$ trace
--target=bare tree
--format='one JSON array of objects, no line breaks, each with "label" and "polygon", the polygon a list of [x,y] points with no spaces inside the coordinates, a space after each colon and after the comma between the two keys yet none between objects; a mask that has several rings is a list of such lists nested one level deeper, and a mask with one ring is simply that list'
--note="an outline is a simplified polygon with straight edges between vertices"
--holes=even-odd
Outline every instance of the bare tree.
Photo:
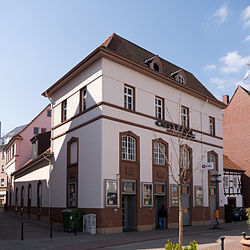
[{"label": "bare tree", "polygon": [[[166,107],[166,113],[170,120],[170,123],[162,124],[160,125],[165,125],[166,131],[169,132],[170,143],[171,143],[173,149],[173,153],[176,160],[175,162],[172,158],[172,152],[170,157],[160,148],[161,152],[163,153],[169,169],[169,174],[178,187],[178,198],[179,220],[179,235],[178,239],[181,244],[183,244],[183,215],[182,192],[182,188],[184,184],[190,184],[192,180],[194,172],[198,169],[204,158],[205,154],[202,155],[200,159],[192,169],[192,171],[190,174],[189,164],[190,166],[190,157],[189,150],[187,146],[187,142],[192,140],[194,137],[193,133],[190,127],[185,125],[185,120],[181,115],[181,111],[182,105],[181,107],[180,97],[178,105],[178,123],[175,123],[172,118],[172,116],[167,106]],[[177,140],[174,140],[177,136]],[[155,136],[157,138],[156,133]]]}]

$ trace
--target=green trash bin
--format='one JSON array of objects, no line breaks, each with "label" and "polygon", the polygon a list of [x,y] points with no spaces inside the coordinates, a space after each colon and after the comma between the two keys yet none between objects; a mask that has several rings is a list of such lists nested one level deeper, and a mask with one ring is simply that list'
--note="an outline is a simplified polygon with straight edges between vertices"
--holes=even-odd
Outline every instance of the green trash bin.
[{"label": "green trash bin", "polygon": [[82,224],[84,212],[82,210],[76,209],[65,209],[67,210],[62,210],[63,224],[64,231],[73,232],[74,232],[74,230],[78,231],[82,231]]}]

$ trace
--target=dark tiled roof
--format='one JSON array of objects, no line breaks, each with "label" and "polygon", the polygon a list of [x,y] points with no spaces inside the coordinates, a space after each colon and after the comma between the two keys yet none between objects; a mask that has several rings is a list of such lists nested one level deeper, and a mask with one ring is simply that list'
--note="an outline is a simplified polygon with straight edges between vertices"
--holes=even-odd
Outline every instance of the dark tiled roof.
[{"label": "dark tiled roof", "polygon": [[[156,56],[156,55],[148,51],[129,41],[115,34],[113,34],[100,46],[110,50],[116,54],[127,59],[147,68],[149,67],[145,63],[145,61]],[[186,75],[186,80],[185,85],[190,88],[212,99],[217,100],[202,84],[193,74],[185,70],[184,71]],[[181,69],[181,68],[167,61],[162,58],[160,58],[162,65],[162,73],[164,76],[174,79],[171,77],[171,73],[175,72]],[[180,83],[176,81],[176,84],[180,84]]]},{"label": "dark tiled roof", "polygon": [[238,165],[229,159],[228,156],[224,155],[223,156],[223,169],[226,170],[232,170],[242,172],[246,171],[244,170]]},{"label": "dark tiled roof", "polygon": [[239,85],[246,93],[250,96],[250,91],[246,90],[246,89]]}]

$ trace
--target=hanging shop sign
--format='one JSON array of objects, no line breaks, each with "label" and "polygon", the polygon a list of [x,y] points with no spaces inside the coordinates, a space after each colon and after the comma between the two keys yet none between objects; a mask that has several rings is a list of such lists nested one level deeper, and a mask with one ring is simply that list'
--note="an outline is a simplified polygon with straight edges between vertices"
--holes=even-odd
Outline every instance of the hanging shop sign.
[{"label": "hanging shop sign", "polygon": [[188,128],[184,128],[184,127],[179,125],[170,123],[171,122],[159,121],[159,120],[155,122],[156,125],[161,127],[166,128],[166,131],[173,134],[178,134],[184,137],[190,138],[194,139],[195,137],[192,130]]},{"label": "hanging shop sign", "polygon": [[136,194],[136,181],[134,180],[122,180],[122,193],[125,194]]},{"label": "hanging shop sign", "polygon": [[118,205],[118,180],[105,180],[106,199],[106,206],[113,206],[117,207]]},{"label": "hanging shop sign", "polygon": [[212,162],[203,162],[205,163],[201,163],[200,168],[200,170],[204,171],[213,170],[214,168],[214,163]]},{"label": "hanging shop sign", "polygon": [[153,205],[153,184],[151,183],[142,183],[143,199],[143,204],[141,204],[145,207],[152,207]]}]

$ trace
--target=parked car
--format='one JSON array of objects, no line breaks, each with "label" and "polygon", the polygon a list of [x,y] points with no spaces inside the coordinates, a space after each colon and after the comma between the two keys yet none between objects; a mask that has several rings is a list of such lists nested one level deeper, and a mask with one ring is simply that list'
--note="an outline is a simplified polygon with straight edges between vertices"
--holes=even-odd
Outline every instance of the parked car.
[{"label": "parked car", "polygon": [[246,208],[233,208],[232,217],[233,220],[241,220],[239,221],[243,220],[246,220],[247,218],[247,213],[245,209]]}]

